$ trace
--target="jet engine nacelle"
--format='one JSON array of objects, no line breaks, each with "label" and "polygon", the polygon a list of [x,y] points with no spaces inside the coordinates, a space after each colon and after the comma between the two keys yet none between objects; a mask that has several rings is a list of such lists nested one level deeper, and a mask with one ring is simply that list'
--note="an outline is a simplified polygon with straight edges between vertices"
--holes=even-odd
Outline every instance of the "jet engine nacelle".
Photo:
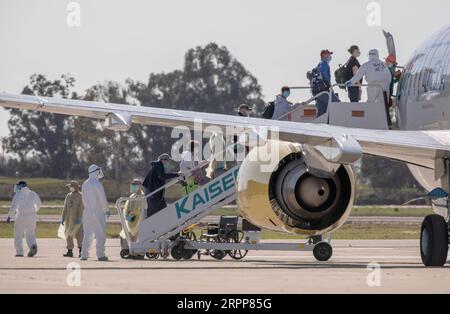
[{"label": "jet engine nacelle", "polygon": [[[258,226],[269,230],[313,236],[328,233],[342,226],[349,216],[354,202],[355,194],[355,180],[351,166],[343,165],[339,167],[335,173],[322,177],[310,173],[300,145],[294,143],[269,141],[266,146],[258,147],[251,150],[242,164],[238,176],[238,188],[237,200],[242,216]],[[270,162],[260,162],[260,156],[270,156]]]}]

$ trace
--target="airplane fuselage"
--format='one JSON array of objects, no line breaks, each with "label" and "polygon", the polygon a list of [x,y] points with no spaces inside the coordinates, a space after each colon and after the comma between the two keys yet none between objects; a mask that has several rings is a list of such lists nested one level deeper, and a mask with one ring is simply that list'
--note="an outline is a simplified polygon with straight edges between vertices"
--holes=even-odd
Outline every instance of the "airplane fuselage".
[{"label": "airplane fuselage", "polygon": [[[399,128],[402,130],[444,130],[449,132],[442,132],[438,140],[443,143],[449,143],[450,129],[450,24],[448,26],[439,31],[427,40],[414,52],[412,57],[405,67],[402,78],[398,85],[397,98],[398,96],[399,120]],[[415,178],[423,187],[429,191],[437,187],[443,184],[435,179],[434,170],[424,168],[412,165],[407,165]]]}]

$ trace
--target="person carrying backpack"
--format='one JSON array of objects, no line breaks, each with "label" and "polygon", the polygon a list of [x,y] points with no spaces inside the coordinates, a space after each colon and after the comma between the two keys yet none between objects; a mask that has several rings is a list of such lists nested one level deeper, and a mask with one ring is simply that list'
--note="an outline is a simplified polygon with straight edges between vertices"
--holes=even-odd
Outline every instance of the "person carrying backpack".
[{"label": "person carrying backpack", "polygon": [[[311,87],[313,96],[315,96],[322,92],[327,91],[331,88],[331,77],[330,64],[332,57],[333,52],[326,50],[322,50],[320,54],[321,60],[319,64],[316,68],[312,70],[308,76],[310,80]],[[317,117],[319,117],[327,112],[329,99],[329,94],[323,94],[317,98],[317,102],[316,104],[318,112],[317,113]],[[340,102],[340,101],[336,94],[332,92],[332,102]]]},{"label": "person carrying backpack", "polygon": [[[353,44],[348,51],[351,55],[349,59],[346,64],[345,71],[345,81],[351,80],[356,74],[361,66],[357,58],[360,57],[361,53],[359,47]],[[351,86],[347,88],[347,89],[350,102],[359,102],[361,98],[361,90],[360,86]],[[362,83],[362,80],[359,82]]]}]

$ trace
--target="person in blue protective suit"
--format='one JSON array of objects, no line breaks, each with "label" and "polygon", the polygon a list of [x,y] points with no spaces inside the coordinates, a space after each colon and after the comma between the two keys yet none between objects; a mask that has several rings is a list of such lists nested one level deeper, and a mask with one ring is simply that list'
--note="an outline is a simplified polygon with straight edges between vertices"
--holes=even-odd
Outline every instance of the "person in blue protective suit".
[{"label": "person in blue protective suit", "polygon": [[106,230],[107,227],[106,218],[110,216],[110,212],[108,208],[108,204],[103,185],[100,181],[104,176],[101,168],[96,165],[91,165],[88,170],[89,178],[82,184],[82,199],[84,208],[82,221],[84,237],[82,247],[81,256],[81,260],[87,260],[90,247],[91,247],[94,235],[96,240],[96,254],[99,261],[109,261],[105,254]]}]

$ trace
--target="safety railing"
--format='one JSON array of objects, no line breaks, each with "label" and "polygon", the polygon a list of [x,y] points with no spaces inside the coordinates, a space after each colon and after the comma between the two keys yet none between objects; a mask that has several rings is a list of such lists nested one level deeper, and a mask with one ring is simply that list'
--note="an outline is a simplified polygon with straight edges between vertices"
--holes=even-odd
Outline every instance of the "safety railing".
[{"label": "safety railing", "polygon": [[[328,95],[328,104],[327,108],[329,108],[332,101],[332,97],[334,93],[334,88],[337,87],[376,87],[380,89],[383,94],[384,91],[383,86],[379,84],[364,84],[352,85],[348,86],[344,84],[333,84],[328,90],[321,92],[305,101],[297,103],[292,106],[290,111],[283,115],[279,119],[281,120],[287,116],[292,115],[297,111],[305,107],[314,107],[316,106],[311,104],[324,95]],[[292,90],[309,90],[312,88],[309,86],[294,86],[289,88]],[[385,103],[388,122],[390,126],[390,116],[387,103]]]}]

